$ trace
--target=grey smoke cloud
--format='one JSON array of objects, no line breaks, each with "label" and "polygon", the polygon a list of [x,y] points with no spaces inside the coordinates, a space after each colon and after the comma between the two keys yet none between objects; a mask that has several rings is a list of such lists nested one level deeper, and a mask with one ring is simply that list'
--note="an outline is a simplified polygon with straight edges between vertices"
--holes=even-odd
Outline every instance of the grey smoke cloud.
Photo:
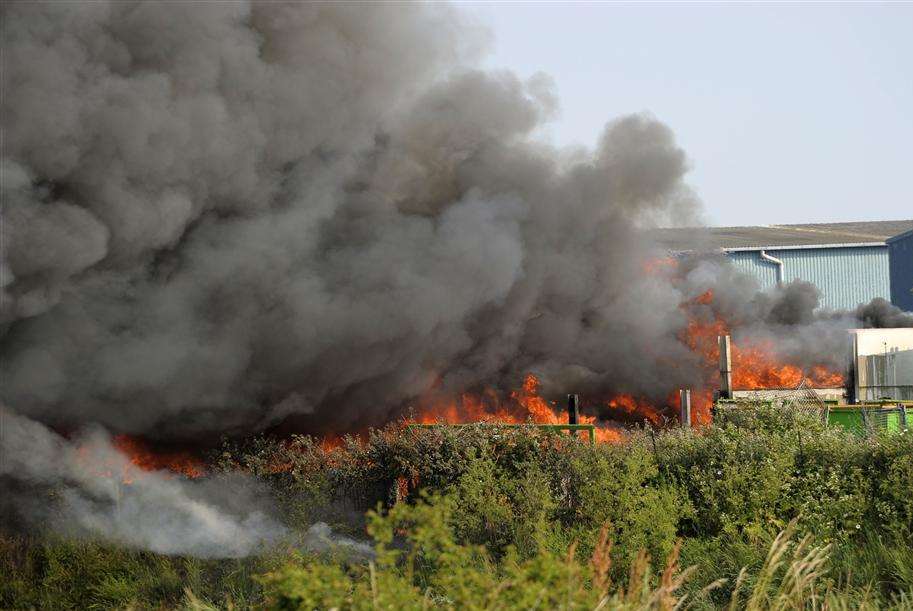
[{"label": "grey smoke cloud", "polygon": [[[330,414],[338,426],[376,424],[439,379],[454,391],[481,383],[512,383],[524,368],[558,372],[573,364],[594,379],[630,359],[620,356],[674,331],[681,319],[672,305],[644,313],[628,293],[639,288],[675,302],[668,288],[643,280],[633,265],[650,250],[630,233],[636,223],[694,216],[697,202],[681,180],[688,166],[669,129],[649,116],[627,116],[608,125],[596,151],[569,159],[529,137],[557,109],[549,78],[539,75],[525,82],[509,72],[485,73],[470,67],[488,37],[446,5],[366,6],[257,3],[118,3],[4,5],[4,245],[2,398],[19,412],[59,426],[95,422],[114,430],[166,437],[260,429],[295,414]],[[612,337],[624,347],[604,355]],[[638,332],[619,340],[617,331],[634,327]]]},{"label": "grey smoke cloud", "polygon": [[276,543],[287,536],[287,531],[275,518],[265,501],[268,497],[253,481],[236,474],[219,479],[188,480],[165,473],[143,471],[131,465],[129,459],[116,449],[105,432],[99,429],[85,431],[72,441],[62,438],[39,423],[3,409],[0,413],[0,478],[12,478],[19,483],[57,490],[54,506],[33,503],[35,488],[18,492],[9,489],[6,493],[20,498],[6,499],[31,509],[30,521],[60,532],[107,541],[167,554],[195,555],[201,557],[242,557]]},{"label": "grey smoke cloud", "polygon": [[[150,472],[127,487],[87,470],[75,446],[48,427],[79,429],[82,451],[116,469],[126,464],[103,431],[138,433],[158,440],[257,432],[288,419],[312,417],[331,429],[362,428],[387,422],[416,397],[488,386],[514,389],[527,371],[539,374],[545,394],[623,392],[659,399],[702,378],[705,366],[680,339],[688,317],[679,305],[715,289],[705,314],[732,321],[737,338],[774,339],[783,356],[799,364],[838,363],[847,326],[913,323],[886,303],[872,303],[853,313],[820,313],[815,288],[797,283],[766,293],[718,258],[683,259],[675,276],[645,272],[648,262],[664,255],[637,229],[660,223],[695,224],[701,207],[685,182],[688,162],[669,128],[648,115],[623,116],[607,124],[595,150],[566,153],[536,142],[531,134],[558,111],[552,82],[543,74],[524,80],[509,72],[484,72],[473,67],[489,36],[447,5],[274,2],[110,2],[9,2],[1,4],[3,67],[0,253],[0,401],[16,412],[1,412],[0,483],[4,503],[60,530],[166,553],[240,557],[286,536],[257,485],[245,479],[189,481]],[[333,544],[363,555],[370,550],[314,524],[303,545],[320,551]],[[56,515],[30,494],[44,485],[63,489]]]},{"label": "grey smoke cloud", "polygon": [[654,224],[699,221],[700,204],[685,182],[687,159],[668,127],[646,114],[610,121],[594,150],[567,154],[537,142],[530,136],[558,110],[553,86],[543,74],[524,80],[509,72],[484,72],[473,67],[489,36],[446,5],[251,3],[4,3],[3,8],[3,216],[0,398],[15,411],[53,426],[101,425],[110,430],[173,439],[261,430],[291,417],[315,417],[335,429],[380,424],[431,388],[453,393],[483,384],[513,388],[528,370],[541,375],[546,392],[619,391],[658,397],[690,384],[702,366],[679,339],[687,319],[678,304],[716,286],[714,305],[751,333],[785,338],[795,358],[820,359],[799,341],[806,332],[835,338],[850,318],[820,318],[809,287],[788,287],[766,295],[721,262],[687,263],[680,282],[644,272],[645,262],[661,254],[636,229]]},{"label": "grey smoke cloud", "polygon": [[281,522],[280,513],[265,485],[239,473],[223,473],[191,480],[166,472],[140,470],[113,444],[109,435],[98,427],[87,427],[68,440],[37,422],[0,407],[0,483],[16,482],[7,488],[0,508],[31,527],[171,555],[188,555],[207,558],[237,558],[283,546],[318,554],[330,553],[364,560],[375,555],[369,544],[334,533],[328,524],[319,521],[297,535]]},{"label": "grey smoke cloud", "polygon": [[913,327],[913,314],[902,311],[898,308],[882,298],[875,298],[869,303],[858,306],[854,313],[854,317],[861,322],[861,326],[865,328],[874,328]]}]

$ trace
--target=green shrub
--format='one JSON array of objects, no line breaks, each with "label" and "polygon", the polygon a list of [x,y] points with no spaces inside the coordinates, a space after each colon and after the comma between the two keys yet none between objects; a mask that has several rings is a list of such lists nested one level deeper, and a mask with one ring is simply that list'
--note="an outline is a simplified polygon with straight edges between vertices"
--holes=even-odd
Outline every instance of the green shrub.
[{"label": "green shrub", "polygon": [[[362,443],[351,437],[329,452],[309,436],[282,441],[261,438],[225,445],[212,461],[213,470],[245,471],[270,486],[288,524],[302,531],[318,519],[349,536],[364,537],[366,527],[374,537],[378,555],[373,566],[351,560],[275,552],[242,560],[204,560],[162,556],[103,544],[42,537],[0,536],[0,608],[206,608],[262,606],[267,599],[278,608],[387,606],[400,607],[580,606],[589,608],[601,603],[622,608],[663,608],[661,602],[681,599],[695,608],[719,608],[732,604],[789,608],[797,599],[778,595],[793,563],[811,560],[791,555],[799,540],[805,553],[827,546],[828,560],[800,596],[837,608],[908,608],[913,596],[913,434],[860,437],[772,410],[744,410],[719,416],[715,426],[695,430],[633,431],[622,444],[592,446],[568,435],[525,427],[483,426],[412,428],[393,426],[371,433]],[[666,579],[648,570],[649,559],[675,558],[680,551],[682,565],[696,567],[689,580],[679,583],[676,570],[665,571]],[[789,530],[784,559],[772,572],[769,551],[784,528]]]},{"label": "green shrub", "polygon": [[174,608],[182,604],[187,587],[208,600],[244,606],[259,603],[262,589],[254,576],[285,562],[285,555],[239,560],[207,560],[166,556],[95,543],[55,539],[37,540],[20,537],[0,537],[0,609],[104,609],[133,607],[138,608]]},{"label": "green shrub", "polygon": [[[301,559],[263,577],[270,607],[276,609],[336,608],[341,609],[423,609],[434,607],[454,609],[535,608],[589,609],[596,608],[629,609],[672,609],[679,599],[676,594],[685,576],[679,573],[675,554],[671,555],[661,576],[652,576],[646,554],[640,555],[626,587],[614,587],[609,579],[608,546],[605,536],[589,562],[577,562],[575,545],[559,554],[543,548],[524,560],[510,550],[499,563],[494,561],[484,546],[459,543],[450,527],[458,502],[453,496],[424,498],[413,505],[399,504],[386,514],[372,513],[369,530],[377,543],[377,561],[365,569],[344,569],[336,564],[328,566],[315,559]],[[405,533],[405,539],[396,546],[397,533]]]}]

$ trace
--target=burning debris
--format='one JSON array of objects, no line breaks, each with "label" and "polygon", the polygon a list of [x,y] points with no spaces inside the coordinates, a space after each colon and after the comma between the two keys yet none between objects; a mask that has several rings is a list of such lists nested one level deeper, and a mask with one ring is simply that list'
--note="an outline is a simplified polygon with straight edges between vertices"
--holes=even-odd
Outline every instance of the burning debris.
[{"label": "burning debris", "polygon": [[140,438],[127,435],[117,435],[112,440],[112,445],[123,454],[128,457],[133,468],[143,471],[166,471],[178,474],[188,478],[197,478],[206,474],[206,468],[202,460],[187,451],[171,451],[154,448],[147,442]]},{"label": "burning debris", "polygon": [[527,423],[555,425],[568,424],[596,424],[596,440],[604,442],[617,441],[622,437],[622,429],[607,423],[598,423],[595,416],[578,414],[576,421],[572,422],[568,411],[564,411],[557,403],[545,400],[539,393],[540,381],[534,374],[527,374],[520,389],[509,393],[508,397],[502,400],[498,393],[490,389],[478,395],[465,393],[457,400],[453,399],[430,404],[422,408],[410,421],[423,424],[487,422],[506,424],[520,424]]},{"label": "burning debris", "polygon": [[[682,342],[700,362],[700,371],[687,388],[693,393],[691,413],[695,423],[709,423],[714,392],[720,387],[721,346],[732,352],[726,360],[729,390],[792,389],[802,383],[815,388],[836,388],[845,385],[844,368],[827,364],[814,364],[807,366],[786,363],[778,355],[773,340],[763,339],[732,345],[729,334],[730,324],[713,311],[713,290],[708,290],[681,306],[690,318],[682,336]],[[535,374],[527,374],[520,391],[511,391],[505,400],[495,389],[486,389],[478,393],[464,393],[457,399],[442,400],[424,399],[414,421],[422,423],[443,422],[456,423],[477,422],[567,424],[569,420],[556,401],[548,401],[540,395],[540,380]],[[680,394],[671,391],[668,396],[658,399],[647,396],[636,397],[626,393],[612,394],[607,398],[597,395],[586,397],[586,405],[593,411],[604,414],[611,420],[646,422],[652,425],[661,425],[673,419],[680,409]],[[603,441],[619,440],[623,429],[603,423],[596,436]],[[709,307],[713,314],[709,321],[703,320],[691,306]],[[582,415],[581,423],[600,424],[594,416]],[[666,366],[673,371],[677,365],[671,363]]]}]

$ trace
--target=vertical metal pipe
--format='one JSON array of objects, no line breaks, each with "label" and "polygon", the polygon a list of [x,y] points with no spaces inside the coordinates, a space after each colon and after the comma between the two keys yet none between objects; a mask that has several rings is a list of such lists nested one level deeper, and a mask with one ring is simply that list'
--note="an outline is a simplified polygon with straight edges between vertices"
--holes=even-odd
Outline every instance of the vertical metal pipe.
[{"label": "vertical metal pipe", "polygon": [[767,254],[765,250],[761,250],[759,253],[761,259],[768,261],[777,265],[776,277],[777,281],[777,285],[780,286],[783,284],[783,275],[784,261]]},{"label": "vertical metal pipe", "polygon": [[579,395],[575,394],[569,394],[567,406],[568,414],[568,423],[574,425],[579,424]]},{"label": "vertical metal pipe", "polygon": [[682,427],[691,427],[691,389],[682,389],[679,391],[680,403],[680,419]]},{"label": "vertical metal pipe", "polygon": [[718,336],[719,347],[721,386],[720,398],[729,399],[733,399],[732,375],[731,352],[731,340],[729,335]]},{"label": "vertical metal pipe", "polygon": [[861,403],[862,399],[861,387],[868,385],[867,374],[866,361],[865,357],[859,357],[858,333],[852,332],[852,347],[850,378],[852,378],[851,395],[848,399],[849,404],[856,404]]}]

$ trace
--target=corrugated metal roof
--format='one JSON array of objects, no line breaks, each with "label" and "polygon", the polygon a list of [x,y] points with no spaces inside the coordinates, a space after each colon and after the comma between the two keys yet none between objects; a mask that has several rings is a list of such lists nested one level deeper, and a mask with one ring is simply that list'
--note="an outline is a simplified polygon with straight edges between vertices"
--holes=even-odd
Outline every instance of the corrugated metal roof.
[{"label": "corrugated metal roof", "polygon": [[743,227],[674,228],[656,229],[650,231],[660,245],[671,250],[705,250],[739,248],[774,248],[812,246],[823,247],[828,246],[867,245],[884,244],[888,238],[913,230],[913,220],[778,225]]}]

